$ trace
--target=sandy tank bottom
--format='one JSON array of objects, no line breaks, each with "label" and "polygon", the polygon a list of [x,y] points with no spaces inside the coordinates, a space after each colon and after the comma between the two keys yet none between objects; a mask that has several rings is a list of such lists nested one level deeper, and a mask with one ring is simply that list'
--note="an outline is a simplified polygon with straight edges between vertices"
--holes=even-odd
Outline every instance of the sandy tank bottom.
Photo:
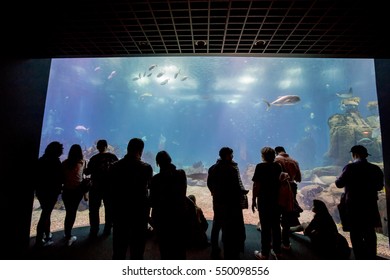
[{"label": "sandy tank bottom", "polygon": [[[194,186],[188,186],[187,191],[187,195],[192,194],[196,196],[197,205],[202,209],[207,220],[213,220],[212,198],[207,188]],[[63,230],[65,211],[54,209],[51,218],[51,230],[54,232]],[[389,238],[381,234],[377,234],[378,241],[377,250],[378,255],[390,260]],[[259,220],[258,212],[253,213],[251,209],[252,192],[248,192],[249,208],[243,210],[245,224],[256,225],[258,224]],[[33,237],[36,235],[36,228],[40,215],[41,211],[39,207],[39,203],[35,198],[34,203],[30,231],[30,236]],[[78,211],[74,227],[78,227],[89,226],[89,211],[87,209],[82,211]],[[300,219],[301,223],[309,223],[313,217],[312,211],[304,210],[299,219]],[[346,237],[350,246],[351,244],[349,234],[340,230],[341,234]],[[101,221],[104,221],[104,205],[100,209],[100,213]]]}]

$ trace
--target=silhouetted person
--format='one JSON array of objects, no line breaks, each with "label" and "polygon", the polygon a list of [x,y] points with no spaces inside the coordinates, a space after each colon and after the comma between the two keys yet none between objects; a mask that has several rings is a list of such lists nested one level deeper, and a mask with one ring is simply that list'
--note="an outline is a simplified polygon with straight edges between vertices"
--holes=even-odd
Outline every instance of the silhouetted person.
[{"label": "silhouetted person", "polygon": [[68,155],[67,159],[62,162],[64,175],[64,184],[62,196],[66,212],[64,224],[64,229],[66,241],[68,246],[71,246],[77,239],[77,237],[71,234],[73,226],[75,221],[78,208],[80,202],[84,195],[84,191],[81,186],[82,181],[86,162],[83,157],[82,149],[79,144],[73,144],[70,149]]},{"label": "silhouetted person", "polygon": [[92,186],[89,191],[89,209],[90,231],[90,237],[96,237],[99,231],[100,219],[100,208],[103,200],[105,213],[105,224],[103,232],[103,235],[110,235],[112,227],[112,196],[110,183],[109,170],[114,162],[119,161],[116,155],[108,151],[108,144],[106,140],[102,139],[97,142],[98,153],[91,157],[85,174],[91,174]]},{"label": "silhouetted person", "polygon": [[121,159],[113,164],[110,170],[113,192],[113,259],[126,259],[127,251],[130,247],[130,259],[143,259],[147,234],[149,214],[148,188],[153,175],[153,171],[151,166],[141,160],[144,147],[144,142],[138,138],[132,138],[129,142],[127,148],[127,154]]},{"label": "silhouetted person", "polygon": [[375,227],[380,227],[380,217],[377,203],[378,197],[378,191],[382,191],[384,184],[384,176],[382,170],[378,166],[368,162],[367,159],[368,153],[366,148],[361,145],[356,145],[351,148],[353,162],[346,165],[341,174],[335,182],[337,187],[341,188],[345,187],[346,203],[346,211],[349,218],[350,226],[350,237],[355,258],[366,260],[376,259],[377,253],[377,240]]},{"label": "silhouetted person", "polygon": [[40,246],[41,245],[47,246],[52,244],[51,233],[50,229],[51,223],[51,215],[62,189],[63,179],[62,167],[60,157],[63,153],[63,145],[56,141],[55,141],[48,144],[43,155],[38,160],[36,168],[36,176],[35,187],[36,195],[41,207],[41,213],[39,221],[37,225],[36,245]]},{"label": "silhouetted person", "polygon": [[172,162],[170,155],[165,151],[159,151],[156,156],[156,163],[160,168],[160,172],[153,176],[150,188],[150,198],[152,209],[152,215],[151,215],[159,246],[161,259],[167,260],[186,259],[186,237],[188,226],[186,218],[186,203],[187,179],[184,170],[180,169],[176,169],[176,167]]},{"label": "silhouetted person", "polygon": [[188,241],[190,247],[198,248],[202,248],[206,247],[210,245],[207,235],[208,223],[204,215],[203,211],[197,204],[195,195],[188,195],[187,200],[187,219],[190,224],[189,232],[187,232]]},{"label": "silhouetted person", "polygon": [[338,231],[337,227],[324,202],[320,200],[314,199],[313,202],[313,206],[312,210],[315,214],[312,220],[304,230],[304,234],[310,238],[312,247],[321,258],[322,259],[348,259],[350,254],[349,246],[347,241]]},{"label": "silhouetted person", "polygon": [[282,209],[281,215],[282,237],[282,248],[285,249],[290,250],[291,246],[289,238],[290,232],[290,227],[295,226],[299,226],[300,224],[298,217],[300,216],[300,212],[296,208],[299,206],[296,200],[297,190],[297,182],[301,182],[301,173],[299,165],[297,161],[290,157],[282,146],[276,146],[275,149],[276,156],[274,161],[281,165],[282,171],[288,173],[289,177],[289,183],[293,193],[294,200],[294,204],[296,205],[295,211],[289,212]]},{"label": "silhouetted person", "polygon": [[210,167],[208,173],[207,185],[212,195],[214,216],[211,237],[211,243],[212,249],[211,258],[217,258],[219,254],[219,231],[222,230],[222,236],[224,259],[240,259],[240,252],[243,252],[245,243],[246,236],[243,215],[241,205],[241,199],[244,189],[243,188],[237,163],[233,161],[233,150],[228,147],[222,147],[219,152],[220,157],[215,164]]},{"label": "silhouetted person", "polygon": [[258,209],[261,228],[261,250],[256,250],[254,253],[256,258],[261,259],[269,259],[271,251],[271,244],[276,258],[281,257],[281,238],[280,217],[281,211],[278,202],[280,183],[279,179],[282,169],[280,165],[274,161],[275,157],[275,151],[270,147],[262,147],[261,152],[262,162],[257,164],[255,170],[252,180],[253,182],[252,211],[254,212],[256,208]]}]

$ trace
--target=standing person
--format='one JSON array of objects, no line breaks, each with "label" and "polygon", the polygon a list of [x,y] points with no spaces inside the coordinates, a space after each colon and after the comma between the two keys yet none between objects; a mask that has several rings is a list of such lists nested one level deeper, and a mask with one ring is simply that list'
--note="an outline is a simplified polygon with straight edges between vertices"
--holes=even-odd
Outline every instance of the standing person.
[{"label": "standing person", "polygon": [[289,212],[282,210],[281,216],[282,236],[282,248],[287,250],[291,250],[291,244],[289,239],[290,231],[290,227],[296,227],[300,226],[299,217],[301,211],[296,211],[299,209],[301,210],[296,200],[297,190],[297,182],[301,182],[301,173],[299,165],[297,161],[290,157],[282,146],[276,146],[275,149],[276,156],[275,161],[281,165],[282,171],[288,173],[289,177],[289,182],[293,195],[295,208],[293,212]]},{"label": "standing person", "polygon": [[345,188],[346,202],[346,211],[349,218],[350,226],[350,236],[355,259],[366,260],[376,259],[377,253],[377,240],[375,227],[380,227],[380,217],[377,203],[378,197],[378,191],[382,190],[384,185],[384,176],[382,170],[378,166],[368,162],[367,159],[368,153],[366,148],[361,145],[356,145],[351,148],[353,162],[346,165],[335,183],[338,188]]},{"label": "standing person", "polygon": [[141,160],[144,148],[144,143],[142,139],[138,138],[132,138],[129,142],[127,148],[127,154],[121,159],[114,163],[110,170],[112,186],[115,191],[112,196],[113,200],[113,259],[126,259],[127,250],[130,248],[130,259],[143,259],[148,228],[149,212],[148,190],[153,174],[153,170],[151,166]]},{"label": "standing person", "polygon": [[71,234],[72,230],[76,217],[78,207],[82,198],[84,194],[84,190],[82,189],[81,184],[83,178],[84,170],[86,165],[86,161],[84,160],[81,146],[78,144],[73,144],[70,149],[67,158],[62,163],[64,175],[64,184],[62,196],[66,212],[64,226],[65,238],[69,247],[77,240],[77,237]]},{"label": "standing person", "polygon": [[186,204],[187,179],[185,171],[181,169],[176,169],[176,167],[172,162],[170,155],[165,151],[159,151],[156,156],[156,163],[160,168],[160,172],[153,176],[150,188],[150,198],[152,209],[152,218],[158,241],[161,259],[168,260],[181,260],[186,259],[186,241],[187,235]]},{"label": "standing person", "polygon": [[53,244],[50,228],[51,224],[51,215],[62,189],[63,178],[62,167],[60,157],[63,153],[63,145],[56,141],[54,141],[48,144],[43,155],[38,159],[36,176],[37,174],[36,185],[36,195],[42,211],[37,225],[36,246],[47,246]]},{"label": "standing person", "polygon": [[105,223],[103,235],[107,236],[111,234],[112,224],[112,200],[110,186],[109,169],[114,162],[119,161],[116,155],[108,151],[108,144],[105,138],[97,141],[97,145],[98,153],[90,158],[85,174],[91,175],[92,182],[92,186],[89,191],[89,209],[90,231],[89,235],[91,238],[95,238],[99,232],[100,218],[100,208],[103,200],[105,213]]},{"label": "standing person", "polygon": [[263,260],[268,259],[271,251],[271,244],[273,249],[275,257],[277,258],[281,257],[281,240],[280,217],[280,207],[278,203],[278,197],[280,185],[280,181],[279,178],[282,171],[281,165],[275,162],[275,151],[270,147],[262,147],[261,152],[262,162],[257,164],[255,170],[252,180],[253,184],[252,211],[254,212],[256,208],[258,209],[261,228],[261,251],[256,250],[254,253],[256,258]]},{"label": "standing person", "polygon": [[209,168],[208,175],[207,184],[213,198],[213,207],[214,215],[211,236],[212,253],[211,257],[216,259],[220,252],[219,244],[219,231],[222,230],[222,238],[224,255],[224,259],[239,259],[240,252],[243,252],[246,236],[243,215],[241,205],[241,195],[246,192],[243,187],[237,163],[233,161],[233,150],[228,147],[222,147],[219,152],[220,157],[215,164]]}]

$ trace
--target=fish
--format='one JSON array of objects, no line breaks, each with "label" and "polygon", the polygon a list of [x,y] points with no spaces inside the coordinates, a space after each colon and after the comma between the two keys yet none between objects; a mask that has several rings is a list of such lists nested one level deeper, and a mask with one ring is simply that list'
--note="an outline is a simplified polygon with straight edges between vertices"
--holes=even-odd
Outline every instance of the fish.
[{"label": "fish", "polygon": [[55,127],[54,130],[55,130],[55,134],[59,135],[63,133],[64,129],[61,127]]},{"label": "fish", "polygon": [[341,98],[351,98],[353,96],[353,92],[352,87],[350,87],[348,92],[342,92],[336,93],[337,96]]},{"label": "fish", "polygon": [[366,107],[370,110],[378,109],[378,102],[376,101],[371,101],[369,102],[368,102],[366,106],[368,106]]},{"label": "fish", "polygon": [[323,181],[322,181],[315,173],[314,176],[313,176],[311,181],[315,184],[318,185],[328,185]]},{"label": "fish", "polygon": [[176,74],[175,72],[174,79],[176,79],[179,74],[181,70],[180,68]]},{"label": "fish", "polygon": [[181,81],[185,81],[188,77],[189,76],[185,76],[181,78]]},{"label": "fish", "polygon": [[301,100],[299,96],[297,95],[285,95],[279,97],[275,100],[271,102],[267,102],[269,101],[263,99],[267,106],[267,111],[270,109],[271,105],[276,106],[282,106],[289,105],[293,105]]},{"label": "fish", "polygon": [[164,75],[165,73],[166,72],[161,72],[157,74],[157,77],[160,77]]},{"label": "fish", "polygon": [[153,70],[156,66],[157,68],[157,64],[153,64],[149,67],[149,71]]},{"label": "fish", "polygon": [[150,77],[152,74],[152,73],[150,73],[146,75],[148,76],[146,77]]},{"label": "fish", "polygon": [[169,79],[168,77],[167,79],[165,79],[162,83],[161,81],[160,85],[164,85],[168,83]]},{"label": "fish", "polygon": [[366,138],[362,138],[359,140],[357,142],[358,145],[369,145],[373,143],[374,142],[373,139],[368,138],[364,137]]},{"label": "fish", "polygon": [[110,80],[111,79],[116,76],[117,73],[114,69],[114,72],[113,70],[107,78],[108,79]]},{"label": "fish", "polygon": [[143,94],[139,96],[140,101],[141,100],[144,100],[146,96],[147,97],[152,97],[152,94],[150,93],[143,93]]},{"label": "fish", "polygon": [[77,125],[75,128],[75,130],[80,132],[85,131],[85,132],[89,131],[89,128],[87,128],[83,125]]},{"label": "fish", "polygon": [[208,173],[194,173],[192,174],[187,174],[187,177],[192,179],[193,180],[201,180],[206,181],[208,176]]},{"label": "fish", "polygon": [[139,80],[139,77],[134,77],[132,80],[134,81]]},{"label": "fish", "polygon": [[351,97],[349,98],[345,98],[341,100],[340,104],[340,108],[343,109],[354,108],[358,106],[360,102],[360,98],[358,97]]}]

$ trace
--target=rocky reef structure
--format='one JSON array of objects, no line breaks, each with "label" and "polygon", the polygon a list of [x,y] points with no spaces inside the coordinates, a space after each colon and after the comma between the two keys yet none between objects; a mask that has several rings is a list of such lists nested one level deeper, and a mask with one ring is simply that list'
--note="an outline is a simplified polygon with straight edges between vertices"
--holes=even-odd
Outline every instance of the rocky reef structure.
[{"label": "rocky reef structure", "polygon": [[370,160],[373,161],[382,161],[382,144],[380,134],[380,130],[379,115],[372,115],[364,119],[358,110],[358,107],[360,99],[352,98],[343,99],[341,106],[345,112],[342,114],[337,114],[333,115],[328,119],[329,133],[330,138],[329,149],[326,155],[327,163],[338,165],[344,165],[351,160],[351,156],[349,152],[351,147],[358,144],[365,146],[371,155]]}]

